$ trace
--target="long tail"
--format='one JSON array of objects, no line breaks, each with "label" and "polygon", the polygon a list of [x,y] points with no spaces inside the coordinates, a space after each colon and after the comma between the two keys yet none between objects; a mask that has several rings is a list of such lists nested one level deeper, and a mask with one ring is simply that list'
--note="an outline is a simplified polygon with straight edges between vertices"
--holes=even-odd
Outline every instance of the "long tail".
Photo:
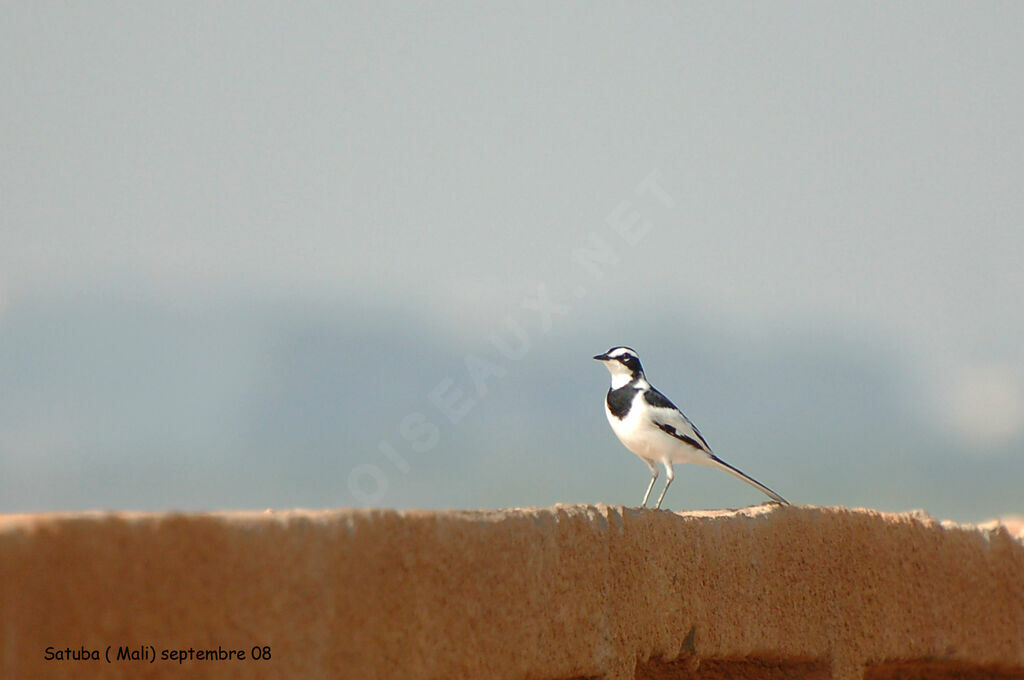
[{"label": "long tail", "polygon": [[726,471],[740,479],[755,487],[777,502],[788,505],[790,503],[776,492],[734,467],[730,465],[713,454],[710,454],[711,459]]}]

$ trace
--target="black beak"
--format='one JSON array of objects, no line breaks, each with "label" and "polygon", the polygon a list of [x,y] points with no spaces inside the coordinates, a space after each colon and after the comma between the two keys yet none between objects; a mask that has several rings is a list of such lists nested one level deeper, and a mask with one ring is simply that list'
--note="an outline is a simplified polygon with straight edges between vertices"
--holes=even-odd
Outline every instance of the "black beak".
[{"label": "black beak", "polygon": [[606,354],[601,354],[594,356],[593,359],[601,361],[605,361],[609,359],[608,355]]}]

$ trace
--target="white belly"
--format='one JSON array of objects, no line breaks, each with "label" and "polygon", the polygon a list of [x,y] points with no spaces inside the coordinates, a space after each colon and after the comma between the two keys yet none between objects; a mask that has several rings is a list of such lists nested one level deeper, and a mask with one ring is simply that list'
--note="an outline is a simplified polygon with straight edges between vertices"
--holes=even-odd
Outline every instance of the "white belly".
[{"label": "white belly", "polygon": [[713,464],[712,460],[704,451],[696,449],[663,431],[650,422],[644,409],[635,400],[644,398],[638,393],[634,398],[634,403],[626,417],[621,420],[615,417],[605,405],[606,416],[613,430],[625,447],[638,456],[648,461],[660,463],[684,463]]}]

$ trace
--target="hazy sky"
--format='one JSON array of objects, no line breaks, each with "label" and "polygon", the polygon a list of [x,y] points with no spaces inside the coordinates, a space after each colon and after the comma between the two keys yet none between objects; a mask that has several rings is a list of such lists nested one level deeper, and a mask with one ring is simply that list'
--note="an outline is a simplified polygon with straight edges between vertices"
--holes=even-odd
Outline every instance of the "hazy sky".
[{"label": "hazy sky", "polygon": [[[800,502],[916,507],[967,520],[1024,509],[1024,304],[1024,9],[1014,4],[586,4],[170,4],[90,3],[73,7],[10,2],[0,12],[0,231],[0,510],[116,507],[199,508],[361,504],[350,483],[357,466],[373,466],[387,482],[375,504],[425,507],[639,501],[648,472],[613,439],[600,407],[607,376],[589,357],[618,343],[638,348],[655,383],[687,410],[724,458]],[[759,502],[729,480],[681,470],[674,508]],[[447,379],[477,402],[454,424],[428,395]],[[521,358],[503,357],[492,336],[511,338],[517,326],[530,337]],[[410,412],[437,426],[437,441],[401,435]],[[464,364],[491,365],[482,395]]]}]

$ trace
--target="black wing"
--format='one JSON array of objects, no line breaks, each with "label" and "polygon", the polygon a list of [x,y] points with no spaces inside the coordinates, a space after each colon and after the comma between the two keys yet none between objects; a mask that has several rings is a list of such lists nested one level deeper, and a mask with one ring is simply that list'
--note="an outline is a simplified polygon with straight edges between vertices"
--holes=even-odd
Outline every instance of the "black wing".
[{"label": "black wing", "polygon": [[708,450],[706,443],[698,434],[698,440],[683,433],[678,432],[675,427],[666,423],[659,422],[655,420],[657,427],[673,437],[699,450],[707,452]]},{"label": "black wing", "polygon": [[674,437],[710,453],[711,449],[702,435],[693,423],[664,395],[652,387],[643,395],[648,404],[655,408],[665,409],[671,411],[672,415],[663,419],[657,418],[662,421],[657,423],[658,427]]}]

